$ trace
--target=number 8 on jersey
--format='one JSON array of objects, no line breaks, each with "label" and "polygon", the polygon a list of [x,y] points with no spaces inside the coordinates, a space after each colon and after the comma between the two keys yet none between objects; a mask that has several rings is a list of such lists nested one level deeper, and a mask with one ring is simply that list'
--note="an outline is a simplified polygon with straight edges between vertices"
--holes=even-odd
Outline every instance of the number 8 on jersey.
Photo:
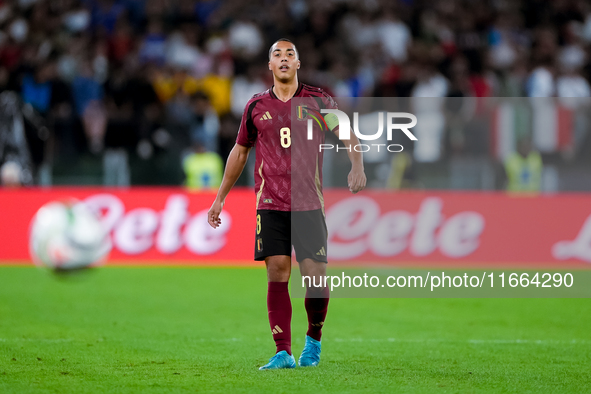
[{"label": "number 8 on jersey", "polygon": [[289,127],[284,127],[280,129],[281,146],[284,148],[288,148],[291,146],[291,142],[290,129]]}]

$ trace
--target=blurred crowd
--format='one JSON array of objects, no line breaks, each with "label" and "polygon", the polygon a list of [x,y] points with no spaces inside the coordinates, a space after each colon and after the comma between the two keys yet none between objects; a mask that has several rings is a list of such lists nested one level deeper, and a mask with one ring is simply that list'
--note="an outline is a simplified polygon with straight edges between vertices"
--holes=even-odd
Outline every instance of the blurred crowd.
[{"label": "blurred crowd", "polygon": [[[33,169],[45,162],[72,163],[82,154],[106,155],[122,162],[139,162],[154,170],[141,179],[130,175],[132,183],[180,183],[184,178],[181,157],[212,151],[225,159],[233,144],[244,105],[251,96],[270,87],[273,81],[267,67],[267,49],[277,38],[288,37],[297,45],[302,63],[300,81],[322,87],[336,97],[378,96],[399,97],[529,96],[534,97],[590,97],[591,1],[579,0],[295,0],[0,0],[0,91],[14,91],[43,118],[50,133],[28,132]],[[158,172],[160,162],[175,162],[171,171]],[[6,153],[0,152],[0,164],[7,162]],[[33,142],[36,134],[42,143]]]}]

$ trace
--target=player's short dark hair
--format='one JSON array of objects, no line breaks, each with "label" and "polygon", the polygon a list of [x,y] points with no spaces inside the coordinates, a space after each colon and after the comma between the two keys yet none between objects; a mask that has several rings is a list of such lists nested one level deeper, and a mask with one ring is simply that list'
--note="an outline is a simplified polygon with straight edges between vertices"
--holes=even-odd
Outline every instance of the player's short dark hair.
[{"label": "player's short dark hair", "polygon": [[287,42],[291,43],[294,47],[295,52],[296,54],[296,56],[299,60],[299,53],[296,46],[295,45],[292,41],[286,38],[280,38],[272,44],[269,50],[268,55],[268,56],[270,60],[272,53],[272,49],[274,45],[280,42]]}]

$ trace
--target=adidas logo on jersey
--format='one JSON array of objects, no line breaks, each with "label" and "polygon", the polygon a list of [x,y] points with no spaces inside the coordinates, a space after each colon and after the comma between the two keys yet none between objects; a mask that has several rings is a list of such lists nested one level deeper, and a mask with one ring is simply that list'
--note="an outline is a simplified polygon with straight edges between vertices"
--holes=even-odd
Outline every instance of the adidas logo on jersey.
[{"label": "adidas logo on jersey", "polygon": [[272,119],[271,115],[270,115],[269,111],[265,111],[267,112],[259,119],[262,120],[267,120]]},{"label": "adidas logo on jersey", "polygon": [[315,253],[317,254],[315,255],[326,256],[326,252],[324,247],[322,247],[319,252]]}]

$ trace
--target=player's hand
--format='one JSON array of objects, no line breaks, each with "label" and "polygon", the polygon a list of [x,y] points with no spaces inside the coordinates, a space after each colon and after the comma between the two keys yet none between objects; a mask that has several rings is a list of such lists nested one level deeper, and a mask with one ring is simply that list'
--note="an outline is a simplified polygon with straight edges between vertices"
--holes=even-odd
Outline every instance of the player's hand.
[{"label": "player's hand", "polygon": [[224,203],[216,199],[212,205],[208,213],[208,223],[209,223],[211,227],[216,228],[220,226],[221,224],[220,214],[223,208]]},{"label": "player's hand", "polygon": [[362,168],[354,168],[350,172],[348,176],[348,185],[349,189],[352,193],[356,193],[364,189],[367,181],[366,176]]}]

